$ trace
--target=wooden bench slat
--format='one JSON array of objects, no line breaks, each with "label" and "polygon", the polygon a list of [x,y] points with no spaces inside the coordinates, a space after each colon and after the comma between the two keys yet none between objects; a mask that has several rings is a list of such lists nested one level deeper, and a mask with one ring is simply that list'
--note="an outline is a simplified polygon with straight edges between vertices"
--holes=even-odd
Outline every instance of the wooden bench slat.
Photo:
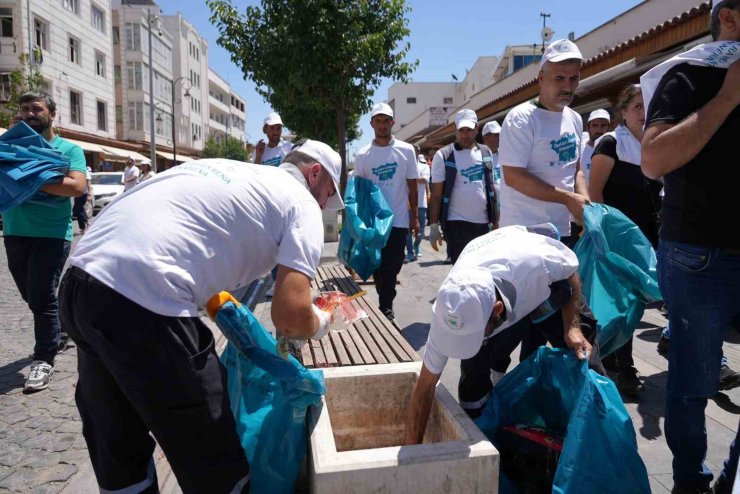
[{"label": "wooden bench slat", "polygon": [[392,345],[394,348],[398,345],[411,360],[416,361],[420,360],[420,358],[416,352],[408,343],[398,330],[382,313],[379,309],[369,302],[366,306],[369,311],[368,314],[374,314],[377,319],[387,332],[392,341],[396,342],[397,345]]},{"label": "wooden bench slat", "polygon": [[335,285],[337,285],[342,292],[348,295],[353,295],[361,291],[361,288],[353,281],[344,267],[339,265],[335,265],[333,266],[327,266],[327,270]]},{"label": "wooden bench slat", "polygon": [[338,365],[338,361],[332,345],[331,340],[328,335],[320,340],[321,345],[326,361],[327,366],[334,367]]},{"label": "wooden bench slat", "polygon": [[372,323],[366,324],[368,320],[367,319],[358,322],[352,326],[356,330],[367,346],[373,356],[374,360],[378,363],[388,363],[388,359],[385,352],[381,349],[371,334],[373,328]]},{"label": "wooden bench slat", "polygon": [[[389,329],[387,325],[390,324],[382,314],[373,318],[366,319],[366,321],[371,320],[374,328],[374,337],[378,340],[383,342],[378,344],[383,348],[385,348],[384,353],[390,362],[408,362],[413,360],[412,356],[406,351],[392,335],[393,332],[398,333],[394,326]],[[368,314],[373,314],[371,307],[371,302],[362,300],[360,304]]]},{"label": "wooden bench slat", "polygon": [[372,354],[354,327],[350,326],[350,328],[346,331],[350,336],[355,344],[360,355],[365,364],[372,364],[376,363],[375,359],[374,359]]},{"label": "wooden bench slat", "polygon": [[314,362],[312,357],[310,345],[309,345],[308,341],[300,348],[300,360],[303,365],[308,368],[314,368]]},{"label": "wooden bench slat", "polygon": [[346,350],[342,340],[339,334],[340,333],[332,332],[329,335],[331,340],[338,359],[339,366],[348,366],[353,364]]},{"label": "wooden bench slat", "polygon": [[348,331],[344,331],[338,334],[342,342],[344,347],[347,351],[351,360],[351,365],[361,365],[365,363],[360,354],[351,336]]},{"label": "wooden bench slat", "polygon": [[323,350],[319,341],[313,340],[309,340],[313,356],[315,367],[318,368],[326,367],[326,360],[323,353]]}]

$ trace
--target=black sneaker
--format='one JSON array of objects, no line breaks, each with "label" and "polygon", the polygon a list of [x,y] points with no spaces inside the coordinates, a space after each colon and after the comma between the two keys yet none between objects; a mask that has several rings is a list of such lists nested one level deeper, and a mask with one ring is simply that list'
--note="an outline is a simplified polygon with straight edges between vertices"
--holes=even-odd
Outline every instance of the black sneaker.
[{"label": "black sneaker", "polygon": [[619,391],[625,394],[632,394],[644,391],[644,385],[640,379],[638,372],[633,365],[629,367],[620,370],[618,376],[617,382]]},{"label": "black sneaker", "polygon": [[74,343],[66,333],[62,333],[58,347],[58,353],[62,353],[67,350],[71,348],[74,348]]},{"label": "black sneaker", "polygon": [[736,387],[740,386],[740,373],[734,371],[727,365],[722,365],[720,369],[719,378],[719,384],[718,389],[724,391],[736,388]]},{"label": "black sneaker", "polygon": [[671,494],[712,494],[712,490],[708,488],[694,487],[687,487],[674,485],[673,489],[671,490]]},{"label": "black sneaker", "polygon": [[661,335],[657,344],[657,352],[661,355],[667,357],[669,352],[670,339],[661,334]]},{"label": "black sneaker", "polygon": [[392,322],[395,318],[393,310],[389,308],[385,308],[387,309],[381,309],[382,312],[386,317],[388,319]]},{"label": "black sneaker", "polygon": [[711,490],[712,494],[731,494],[733,487],[729,482],[725,476],[720,476],[713,485]]},{"label": "black sneaker", "polygon": [[37,360],[32,362],[29,374],[24,386],[24,393],[39,391],[46,388],[49,384],[53,373],[53,368],[51,365],[44,361]]}]

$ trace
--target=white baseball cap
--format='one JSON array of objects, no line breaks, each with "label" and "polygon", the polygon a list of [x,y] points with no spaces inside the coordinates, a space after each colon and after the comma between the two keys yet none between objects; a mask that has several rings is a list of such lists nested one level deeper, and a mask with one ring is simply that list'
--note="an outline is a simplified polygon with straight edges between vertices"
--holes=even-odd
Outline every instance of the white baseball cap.
[{"label": "white baseball cap", "polygon": [[592,112],[591,112],[588,119],[588,123],[589,123],[594,120],[599,119],[605,119],[608,121],[612,120],[611,119],[610,114],[604,109],[598,109]]},{"label": "white baseball cap", "polygon": [[328,173],[331,177],[336,191],[336,193],[328,198],[325,208],[327,210],[339,210],[344,208],[344,204],[342,199],[339,185],[341,173],[342,164],[340,155],[328,145],[322,142],[313,140],[306,140],[297,150],[317,160]]},{"label": "white baseball cap", "polygon": [[472,357],[479,351],[484,337],[485,328],[491,316],[496,299],[494,279],[486,268],[472,267],[459,270],[452,270],[439,289],[433,309],[433,317],[430,328],[429,337],[435,348],[448,357],[463,359]]},{"label": "white baseball cap", "polygon": [[583,60],[583,56],[575,43],[567,39],[562,39],[555,41],[548,46],[540,62],[540,69],[547,62],[557,63],[573,59]]},{"label": "white baseball cap", "polygon": [[393,120],[394,114],[392,108],[388,104],[384,103],[378,103],[373,106],[371,110],[370,116],[371,118],[375,116],[380,114],[390,116]]},{"label": "white baseball cap", "polygon": [[485,124],[482,131],[482,135],[484,136],[490,133],[498,134],[501,132],[501,128],[500,124],[496,121],[490,121]]},{"label": "white baseball cap", "polygon": [[270,112],[264,120],[264,125],[284,125],[281,118],[279,114],[275,112]]},{"label": "white baseball cap", "polygon": [[428,164],[427,163],[425,156],[422,154],[418,154],[417,161],[424,164]]},{"label": "white baseball cap", "polygon": [[467,109],[463,109],[456,113],[455,119],[456,127],[458,130],[462,128],[469,128],[473,129],[476,128],[478,121],[477,115],[474,110]]}]

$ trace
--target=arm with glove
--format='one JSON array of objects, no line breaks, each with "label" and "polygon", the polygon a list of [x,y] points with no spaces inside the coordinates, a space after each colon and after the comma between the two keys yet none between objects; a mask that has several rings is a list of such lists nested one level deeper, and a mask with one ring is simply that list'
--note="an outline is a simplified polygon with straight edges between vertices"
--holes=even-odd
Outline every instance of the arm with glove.
[{"label": "arm with glove", "polygon": [[433,249],[437,252],[442,245],[443,239],[439,226],[439,220],[441,213],[442,203],[442,199],[444,192],[444,182],[431,183],[431,198],[429,206],[430,224],[430,231],[429,240]]}]

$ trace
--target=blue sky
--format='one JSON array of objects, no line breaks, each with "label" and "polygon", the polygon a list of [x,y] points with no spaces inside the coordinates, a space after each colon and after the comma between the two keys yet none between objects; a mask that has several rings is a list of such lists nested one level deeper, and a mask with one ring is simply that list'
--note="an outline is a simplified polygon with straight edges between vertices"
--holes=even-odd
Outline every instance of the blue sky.
[{"label": "blue sky", "polygon": [[[410,79],[418,81],[451,81],[451,74],[455,74],[461,80],[477,58],[484,55],[498,56],[506,45],[535,43],[540,41],[539,33],[542,27],[541,12],[552,14],[546,21],[555,32],[555,39],[567,37],[570,31],[579,37],[641,2],[637,0],[560,0],[556,1],[534,0],[503,1],[499,0],[410,0],[410,48],[409,59],[419,59],[419,66]],[[155,0],[167,16],[179,11],[209,42],[209,65],[232,85],[247,102],[247,126],[248,140],[253,143],[263,137],[261,131],[263,118],[272,109],[255,91],[253,82],[244,80],[240,70],[231,62],[229,54],[215,42],[219,33],[209,22],[210,12],[204,0],[185,1],[179,0]],[[373,136],[367,116],[361,119],[362,136],[358,142],[350,144],[350,148],[358,149]],[[394,81],[384,81],[376,91],[373,100],[377,102],[386,100],[388,89]],[[236,5],[251,5],[260,3],[255,1],[231,0]]]}]

